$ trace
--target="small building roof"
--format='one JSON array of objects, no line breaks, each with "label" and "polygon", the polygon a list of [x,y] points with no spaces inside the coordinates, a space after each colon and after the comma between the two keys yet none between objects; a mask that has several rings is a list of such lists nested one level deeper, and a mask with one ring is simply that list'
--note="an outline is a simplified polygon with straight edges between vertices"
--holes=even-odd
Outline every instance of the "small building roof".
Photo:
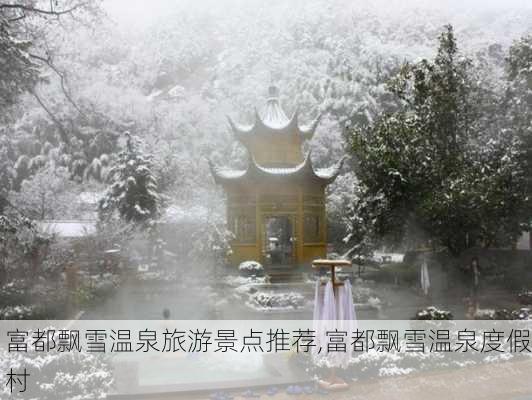
[{"label": "small building roof", "polygon": [[332,182],[338,175],[343,165],[344,159],[342,159],[332,167],[321,169],[314,169],[311,158],[311,153],[309,150],[303,162],[296,166],[279,168],[265,167],[258,165],[254,158],[250,157],[247,169],[243,170],[234,170],[217,167],[209,160],[211,170],[216,182],[220,184],[234,183],[238,183],[259,178],[263,180],[273,180],[277,179],[290,180],[312,180],[326,185]]},{"label": "small building roof", "polygon": [[320,116],[308,125],[303,126],[299,125],[299,112],[297,108],[290,119],[288,118],[281,106],[279,100],[279,89],[275,86],[270,86],[269,91],[269,96],[264,107],[260,112],[255,109],[255,122],[251,125],[242,125],[235,122],[228,116],[229,124],[236,138],[245,144],[246,140],[252,135],[277,134],[298,134],[305,140],[312,138],[319,122]]},{"label": "small building roof", "polygon": [[181,223],[195,223],[207,220],[209,217],[209,210],[205,207],[201,205],[181,206],[173,204],[166,208],[166,209],[159,221],[159,222],[164,223],[172,224]]},{"label": "small building roof", "polygon": [[61,238],[80,238],[90,236],[96,233],[96,220],[42,220],[37,222],[37,227],[40,232],[49,235],[55,235]]}]

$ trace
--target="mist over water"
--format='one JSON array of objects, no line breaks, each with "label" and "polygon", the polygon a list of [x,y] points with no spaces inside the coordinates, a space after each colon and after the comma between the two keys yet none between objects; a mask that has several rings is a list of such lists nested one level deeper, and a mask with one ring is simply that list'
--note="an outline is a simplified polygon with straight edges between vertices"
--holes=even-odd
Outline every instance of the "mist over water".
[{"label": "mist over water", "polygon": [[[265,105],[271,83],[279,89],[279,108],[289,117],[297,108],[302,126],[323,115],[312,139],[301,146],[316,168],[332,166],[350,152],[344,135],[345,121],[354,120],[367,128],[393,107],[386,85],[404,63],[434,57],[444,25],[453,24],[460,57],[468,57],[488,93],[503,93],[508,49],[516,40],[531,32],[532,4],[528,1],[427,1],[291,1],[141,1],[111,0],[101,3],[105,16],[90,9],[76,17],[88,17],[83,25],[69,19],[58,25],[31,20],[26,37],[42,37],[32,43],[33,56],[53,51],[54,68],[44,62],[40,67],[47,82],[36,80],[34,93],[14,93],[9,118],[2,126],[2,155],[7,173],[1,196],[11,203],[13,211],[54,230],[51,248],[24,262],[24,268],[8,268],[3,283],[35,300],[68,280],[66,270],[73,266],[84,276],[71,282],[76,288],[75,302],[87,318],[159,318],[167,308],[172,318],[233,318],[246,315],[306,315],[311,309],[313,273],[304,268],[284,283],[274,275],[273,282],[241,275],[236,265],[225,266],[233,234],[226,222],[227,195],[214,181],[208,160],[218,167],[245,170],[250,159],[247,150],[234,138],[226,117],[242,125],[250,124]],[[416,264],[404,266],[410,275],[406,285],[393,275],[383,283],[370,274],[362,274],[358,287],[362,315],[391,318],[394,303],[403,305],[405,315],[430,301],[417,296]],[[343,239],[348,234],[350,210],[360,187],[351,159],[327,190],[330,253],[345,254],[350,250]],[[147,190],[158,206],[136,204],[102,229],[102,202],[111,205],[125,196],[113,198],[110,188],[132,186],[146,178],[136,175],[111,183],[112,170],[122,167],[127,174],[129,162],[135,164],[134,175],[149,170],[152,186]],[[261,307],[274,301],[296,309],[267,314]],[[151,212],[149,224],[137,226],[132,238],[122,235],[132,220],[144,221]],[[441,302],[453,307],[461,301],[442,288]],[[137,146],[134,156],[123,152]],[[410,247],[404,243],[397,246],[402,252]],[[21,304],[32,309],[35,304]]]}]

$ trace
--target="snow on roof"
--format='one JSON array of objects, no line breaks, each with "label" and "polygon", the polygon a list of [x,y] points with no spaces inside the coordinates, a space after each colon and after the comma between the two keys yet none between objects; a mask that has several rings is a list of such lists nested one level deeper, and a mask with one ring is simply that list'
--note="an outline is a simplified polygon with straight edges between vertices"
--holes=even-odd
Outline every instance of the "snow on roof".
[{"label": "snow on roof", "polygon": [[342,159],[336,164],[328,168],[314,169],[312,165],[310,151],[306,156],[303,162],[298,165],[291,167],[267,167],[261,166],[256,163],[255,159],[251,157],[247,170],[233,170],[217,167],[210,161],[211,171],[215,179],[223,181],[244,179],[248,176],[277,177],[281,176],[288,177],[295,177],[312,176],[327,183],[332,182],[339,173],[343,165],[344,159]]},{"label": "snow on roof", "polygon": [[37,222],[37,228],[43,233],[49,235],[55,235],[62,238],[80,238],[96,234],[96,221],[80,220],[42,220]]},{"label": "snow on roof", "polygon": [[278,100],[279,92],[276,86],[271,86],[269,89],[269,97],[264,108],[263,109],[260,114],[260,118],[264,124],[272,128],[279,129],[284,128],[290,121],[284,112],[280,105]]},{"label": "snow on roof", "polygon": [[233,170],[226,168],[222,168],[217,171],[218,176],[219,176],[226,179],[234,179],[239,178],[244,176],[246,172],[246,170]]},{"label": "snow on roof", "polygon": [[248,135],[263,134],[298,134],[304,139],[308,140],[312,138],[320,119],[319,115],[312,123],[305,126],[299,126],[298,119],[299,114],[297,108],[290,119],[288,118],[281,106],[279,100],[279,89],[273,85],[269,89],[269,96],[264,107],[259,112],[255,109],[255,120],[253,124],[249,125],[242,125],[235,122],[228,116],[228,120],[231,128],[237,139],[245,141]]},{"label": "snow on roof", "polygon": [[160,220],[160,222],[165,223],[187,223],[200,221],[208,218],[208,210],[205,206],[198,205],[187,207],[183,207],[176,205],[170,205],[165,211],[163,215]]}]

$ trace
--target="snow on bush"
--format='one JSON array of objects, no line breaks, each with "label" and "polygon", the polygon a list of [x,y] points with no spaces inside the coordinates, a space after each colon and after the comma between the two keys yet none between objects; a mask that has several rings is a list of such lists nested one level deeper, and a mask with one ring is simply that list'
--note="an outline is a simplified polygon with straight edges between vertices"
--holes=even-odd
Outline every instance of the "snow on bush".
[{"label": "snow on bush", "polygon": [[32,319],[36,312],[35,306],[17,305],[13,306],[7,306],[0,309],[0,320],[25,320]]},{"label": "snow on bush", "polygon": [[0,319],[12,319],[16,320],[31,319],[38,319],[59,318],[64,317],[62,313],[64,309],[63,305],[66,300],[66,289],[60,285],[59,286],[54,282],[50,282],[42,278],[33,284],[25,280],[14,280],[0,287]]},{"label": "snow on bush", "polygon": [[449,320],[453,319],[452,313],[448,311],[441,310],[433,306],[431,306],[417,312],[415,319],[420,320]]},{"label": "snow on bush", "polygon": [[261,272],[264,270],[263,266],[259,263],[255,261],[244,261],[238,266],[239,271],[248,272]]},{"label": "snow on bush", "polygon": [[[450,353],[438,352],[405,352],[405,341],[399,340],[400,352],[394,351],[381,351],[376,347],[363,352],[352,353],[347,372],[356,379],[398,376],[406,375],[417,372],[437,370],[443,368],[463,368],[468,366],[481,365],[485,363],[495,363],[508,361],[518,357],[531,357],[530,353],[511,354],[507,352],[482,355],[476,352],[454,352]],[[325,369],[332,367],[325,357],[309,368]],[[477,345],[482,348],[482,341]]]},{"label": "snow on bush", "polygon": [[362,287],[356,286],[358,287],[353,288],[353,299],[355,303],[366,303],[372,296],[373,292],[370,288],[366,287]]},{"label": "snow on bush", "polygon": [[515,310],[499,309],[495,310],[491,309],[486,309],[478,310],[475,315],[475,319],[480,320],[532,320],[532,308],[521,308]]},{"label": "snow on bush", "polygon": [[299,293],[294,292],[284,293],[277,293],[257,292],[250,296],[250,299],[247,304],[254,309],[263,310],[285,310],[302,308],[305,304],[305,297]]},{"label": "snow on bush", "polygon": [[[111,368],[103,354],[92,354],[84,352],[59,352],[55,351],[43,352],[30,351],[26,352],[8,352],[2,348],[0,352],[0,370],[9,371],[12,367],[14,371],[26,368],[30,376],[31,382],[25,395],[29,398],[44,400],[69,399],[100,399],[105,398],[112,384],[112,375]],[[2,385],[0,389],[0,398],[10,398],[9,386]]]},{"label": "snow on bush", "polygon": [[379,298],[375,297],[370,297],[367,302],[367,303],[370,307],[377,308],[377,309],[381,307],[381,301]]},{"label": "snow on bush", "polygon": [[20,280],[14,280],[8,283],[7,283],[0,287],[0,306],[10,306],[14,304],[19,304],[23,303],[26,299],[27,287],[28,285],[26,281]]}]

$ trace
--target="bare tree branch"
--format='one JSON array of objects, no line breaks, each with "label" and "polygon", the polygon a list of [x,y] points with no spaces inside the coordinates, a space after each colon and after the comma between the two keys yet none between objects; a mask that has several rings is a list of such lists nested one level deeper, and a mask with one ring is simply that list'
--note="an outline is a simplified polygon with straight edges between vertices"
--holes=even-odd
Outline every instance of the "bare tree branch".
[{"label": "bare tree branch", "polygon": [[21,20],[22,20],[28,16],[23,12],[21,12],[23,13],[19,16],[9,19],[8,20],[9,23],[14,22]]},{"label": "bare tree branch", "polygon": [[53,63],[50,57],[47,58],[30,53],[29,56],[44,63],[54,71],[59,77],[62,90],[65,96],[69,102],[83,118],[87,119],[86,115],[83,112],[77,104],[73,99],[67,86],[65,73],[61,72]]},{"label": "bare tree branch", "polygon": [[63,124],[59,120],[50,110],[44,103],[42,100],[33,89],[29,89],[29,91],[37,101],[39,104],[49,116],[50,118],[58,128],[59,130],[60,135],[62,139],[67,145],[70,144],[70,139],[68,134]]},{"label": "bare tree branch", "polygon": [[52,6],[50,10],[41,9],[33,7],[20,4],[0,4],[0,9],[5,9],[18,10],[24,12],[30,12],[47,15],[58,16],[66,14],[71,13],[77,9],[82,7],[88,4],[87,2],[78,3],[78,4],[68,9],[55,11]]}]

